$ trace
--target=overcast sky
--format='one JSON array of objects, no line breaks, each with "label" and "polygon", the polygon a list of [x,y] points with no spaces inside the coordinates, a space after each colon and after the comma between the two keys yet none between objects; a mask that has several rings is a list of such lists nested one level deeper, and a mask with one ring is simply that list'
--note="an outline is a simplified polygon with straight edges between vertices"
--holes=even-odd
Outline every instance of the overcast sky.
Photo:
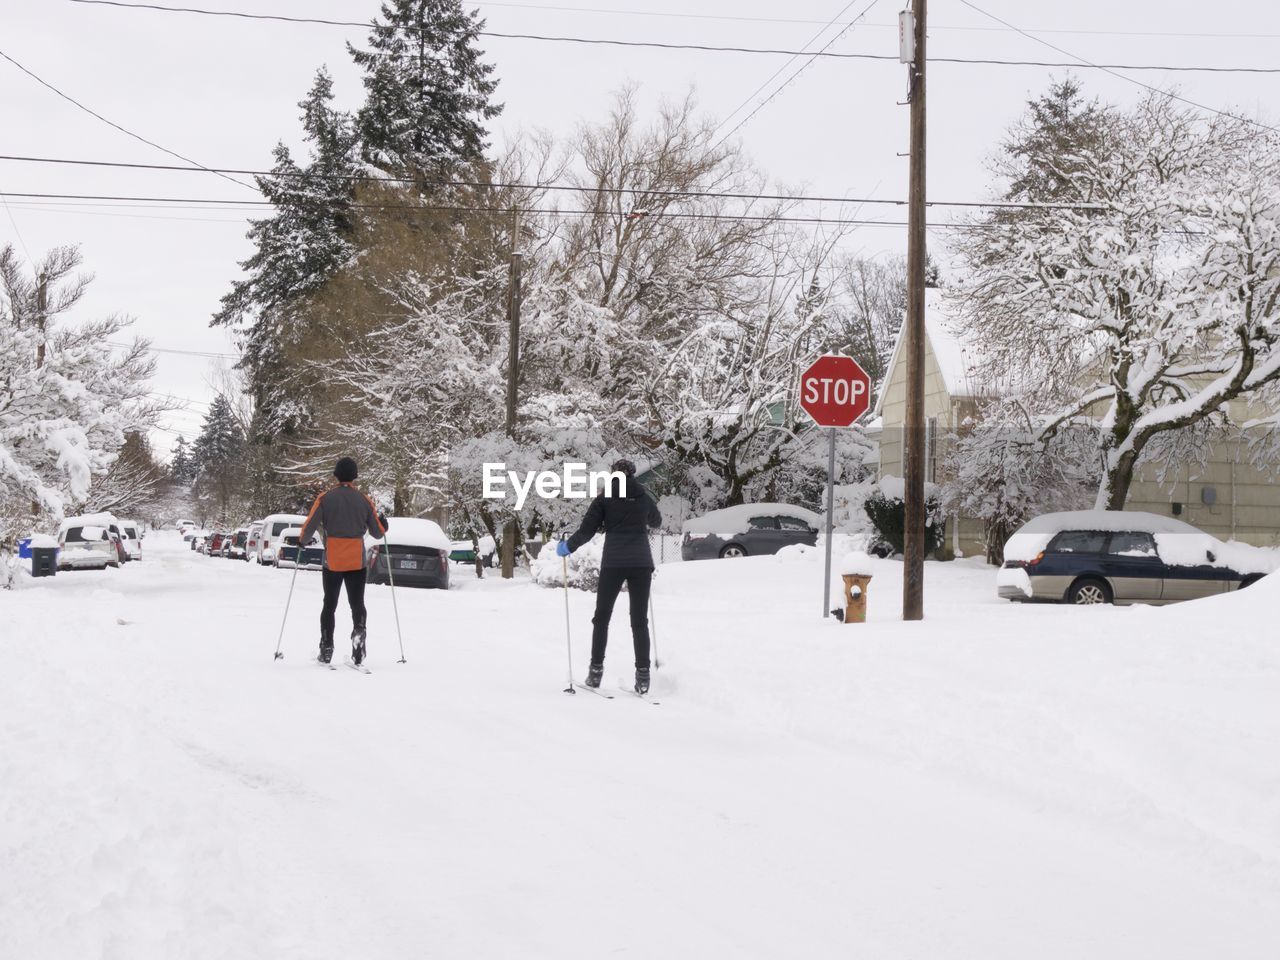
[{"label": "overcast sky", "polygon": [[[298,143],[297,106],[319,64],[333,72],[340,107],[357,108],[363,91],[343,44],[365,40],[360,28],[277,23],[85,5],[65,0],[2,0],[0,51],[109,120],[203,165],[264,169],[276,140]],[[530,127],[561,135],[606,115],[612,91],[629,80],[640,84],[645,104],[695,88],[701,108],[731,128],[788,77],[796,77],[735,134],[769,177],[814,194],[902,199],[906,194],[907,107],[901,106],[906,70],[895,61],[798,59],[751,100],[751,94],[789,61],[786,56],[625,48],[484,37],[485,56],[495,65],[504,112],[493,128],[495,142]],[[96,281],[78,309],[83,317],[121,311],[137,318],[133,329],[160,349],[231,354],[234,342],[207,322],[249,251],[243,212],[10,199],[0,210],[0,238],[34,259],[53,244],[77,243]],[[829,51],[897,55],[897,0],[858,0],[814,43],[815,34],[844,8],[844,0],[691,0],[547,0],[542,4],[511,2],[477,4],[494,32],[817,50],[871,4],[863,20],[835,40]],[[1280,67],[1280,6],[1259,0],[1218,2],[977,0],[977,6],[1093,63]],[[984,161],[1025,102],[1065,68],[934,63],[929,69],[929,199],[984,200],[993,194]],[[71,105],[8,62],[0,59],[0,126],[5,154],[150,163],[178,162]],[[208,173],[126,171],[0,161],[1,191],[245,200],[251,192]],[[956,0],[931,2],[929,56],[1066,61],[1074,59],[1000,26]],[[1271,120],[1280,74],[1141,72],[1126,75],[1158,86],[1174,83],[1185,97],[1211,107],[1240,109]],[[160,352],[156,391],[191,400],[153,439],[166,453],[178,429],[193,438],[211,395],[211,358]],[[378,0],[172,0],[173,5],[358,21],[375,16]],[[1134,84],[1094,69],[1079,69],[1087,93],[1128,104],[1144,93]],[[867,227],[849,237],[850,246],[874,255],[903,251],[902,228]],[[866,207],[860,214],[902,220],[906,210]]]}]

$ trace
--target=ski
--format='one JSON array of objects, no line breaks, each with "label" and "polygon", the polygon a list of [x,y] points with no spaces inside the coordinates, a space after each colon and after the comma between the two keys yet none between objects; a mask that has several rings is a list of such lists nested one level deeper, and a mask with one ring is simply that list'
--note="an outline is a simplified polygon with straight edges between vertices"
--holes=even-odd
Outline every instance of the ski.
[{"label": "ski", "polygon": [[365,674],[369,674],[372,672],[362,663],[357,665],[351,658],[346,658],[344,662],[346,666],[352,669]]},{"label": "ski", "polygon": [[336,670],[336,666],[332,663],[321,660],[317,657],[315,662],[321,667],[326,668],[330,670]]},{"label": "ski", "polygon": [[613,699],[613,695],[602,690],[597,687],[591,687],[575,681],[573,685],[575,687],[596,695],[605,699]]},{"label": "ski", "polygon": [[661,701],[651,699],[648,693],[642,694],[636,691],[634,686],[629,686],[624,681],[619,683],[619,688],[624,692],[653,705],[660,705]]}]

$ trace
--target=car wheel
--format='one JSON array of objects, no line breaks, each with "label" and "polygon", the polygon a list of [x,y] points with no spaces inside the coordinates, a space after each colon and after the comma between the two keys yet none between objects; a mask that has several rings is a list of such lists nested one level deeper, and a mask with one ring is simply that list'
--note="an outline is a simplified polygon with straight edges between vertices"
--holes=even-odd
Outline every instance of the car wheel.
[{"label": "car wheel", "polygon": [[1068,592],[1068,602],[1077,605],[1109,604],[1113,602],[1113,595],[1110,587],[1105,581],[1095,578],[1083,578],[1073,583]]},{"label": "car wheel", "polygon": [[722,548],[719,554],[720,558],[735,558],[744,557],[748,555],[744,547],[736,543],[731,543]]}]

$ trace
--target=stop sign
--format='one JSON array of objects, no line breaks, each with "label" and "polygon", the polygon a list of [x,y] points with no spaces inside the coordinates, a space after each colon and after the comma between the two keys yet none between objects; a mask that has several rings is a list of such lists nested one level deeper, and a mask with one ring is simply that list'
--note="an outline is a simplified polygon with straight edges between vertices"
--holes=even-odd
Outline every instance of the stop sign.
[{"label": "stop sign", "polygon": [[849,427],[870,408],[870,378],[857,362],[850,357],[839,355],[825,355],[816,360],[802,375],[800,381],[800,402],[802,407],[818,425],[826,427]]}]

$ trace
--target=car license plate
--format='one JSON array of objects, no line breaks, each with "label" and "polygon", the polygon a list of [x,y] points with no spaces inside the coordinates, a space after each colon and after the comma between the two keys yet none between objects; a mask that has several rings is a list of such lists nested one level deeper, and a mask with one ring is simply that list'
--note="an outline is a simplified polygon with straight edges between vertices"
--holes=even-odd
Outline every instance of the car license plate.
[{"label": "car license plate", "polygon": [[414,560],[402,560],[397,561],[397,565],[400,569],[417,570],[419,567],[418,561]]}]

